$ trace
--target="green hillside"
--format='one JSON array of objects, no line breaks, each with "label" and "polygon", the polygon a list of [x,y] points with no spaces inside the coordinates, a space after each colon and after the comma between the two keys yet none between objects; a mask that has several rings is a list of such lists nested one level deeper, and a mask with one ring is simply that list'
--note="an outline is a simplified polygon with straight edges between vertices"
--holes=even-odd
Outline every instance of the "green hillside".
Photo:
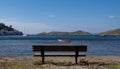
[{"label": "green hillside", "polygon": [[91,33],[79,30],[78,31],[70,32],[61,32],[57,31],[47,32],[43,32],[39,34],[46,35],[86,35],[91,34]]},{"label": "green hillside", "polygon": [[103,32],[99,34],[110,35],[120,35],[120,29],[114,29],[116,30],[111,30],[104,32]]}]

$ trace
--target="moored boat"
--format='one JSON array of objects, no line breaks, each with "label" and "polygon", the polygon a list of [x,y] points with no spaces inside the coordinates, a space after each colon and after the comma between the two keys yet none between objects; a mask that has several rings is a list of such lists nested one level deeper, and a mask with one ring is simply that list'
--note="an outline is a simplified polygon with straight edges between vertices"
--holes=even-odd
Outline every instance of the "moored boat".
[{"label": "moored boat", "polygon": [[68,39],[58,39],[58,42],[72,42]]}]

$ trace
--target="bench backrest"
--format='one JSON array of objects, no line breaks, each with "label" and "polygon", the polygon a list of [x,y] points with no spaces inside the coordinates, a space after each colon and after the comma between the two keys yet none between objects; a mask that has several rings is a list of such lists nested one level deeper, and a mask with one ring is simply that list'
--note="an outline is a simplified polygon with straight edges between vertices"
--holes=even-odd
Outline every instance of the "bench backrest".
[{"label": "bench backrest", "polygon": [[33,51],[42,51],[40,50],[49,51],[75,51],[86,52],[87,50],[87,45],[54,45],[48,44],[50,45],[46,44],[42,45],[43,44],[39,45],[33,45],[32,48],[33,46]]}]

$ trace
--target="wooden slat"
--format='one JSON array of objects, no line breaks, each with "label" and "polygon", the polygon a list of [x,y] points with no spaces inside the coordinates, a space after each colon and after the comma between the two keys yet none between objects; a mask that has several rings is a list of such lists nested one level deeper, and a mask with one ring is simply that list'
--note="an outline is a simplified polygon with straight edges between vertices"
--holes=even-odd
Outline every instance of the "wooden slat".
[{"label": "wooden slat", "polygon": [[78,51],[85,52],[87,51],[87,46],[85,45],[33,45],[33,51],[41,51],[42,48],[44,51],[76,51],[76,48]]},{"label": "wooden slat", "polygon": [[[76,56],[74,55],[44,55],[47,56],[52,57],[52,56],[56,57],[54,56],[58,57],[56,56],[60,57],[59,56],[63,57],[72,56]],[[77,56],[87,56],[84,54],[80,55]],[[43,57],[40,55],[33,55],[37,57],[38,56],[39,58],[39,56]]]},{"label": "wooden slat", "polygon": [[32,46],[86,46],[86,45],[74,44],[36,44],[34,45]]}]

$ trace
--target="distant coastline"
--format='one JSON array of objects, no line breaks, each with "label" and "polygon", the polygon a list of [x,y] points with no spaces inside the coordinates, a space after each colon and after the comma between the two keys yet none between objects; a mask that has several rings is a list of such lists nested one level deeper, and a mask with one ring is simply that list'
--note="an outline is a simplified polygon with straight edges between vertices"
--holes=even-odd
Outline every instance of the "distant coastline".
[{"label": "distant coastline", "polygon": [[114,30],[110,30],[103,32],[102,32],[98,34],[105,35],[120,35],[120,29],[116,29]]},{"label": "distant coastline", "polygon": [[[75,31],[71,32],[68,32],[64,31],[66,32],[58,31],[44,32],[37,34],[35,35],[120,35],[120,29],[116,29],[114,30],[110,30],[99,33],[93,34],[92,33],[80,30]],[[12,25],[8,26],[7,27],[4,23],[0,23],[0,36],[13,35],[23,35],[23,32],[17,30],[13,28],[12,29]]]},{"label": "distant coastline", "polygon": [[38,35],[90,35],[91,33],[79,30],[78,31],[70,32],[63,32],[57,31],[47,32],[43,32]]},{"label": "distant coastline", "polygon": [[47,32],[43,32],[37,35],[120,35],[120,29],[116,29],[114,30],[110,30],[103,32],[95,34],[94,34],[87,32],[79,30],[78,31],[70,32],[63,32],[57,31]]},{"label": "distant coastline", "polygon": [[17,30],[13,28],[12,29],[12,25],[8,26],[7,27],[4,23],[0,23],[0,36],[9,35],[23,35],[23,33],[22,32]]}]

